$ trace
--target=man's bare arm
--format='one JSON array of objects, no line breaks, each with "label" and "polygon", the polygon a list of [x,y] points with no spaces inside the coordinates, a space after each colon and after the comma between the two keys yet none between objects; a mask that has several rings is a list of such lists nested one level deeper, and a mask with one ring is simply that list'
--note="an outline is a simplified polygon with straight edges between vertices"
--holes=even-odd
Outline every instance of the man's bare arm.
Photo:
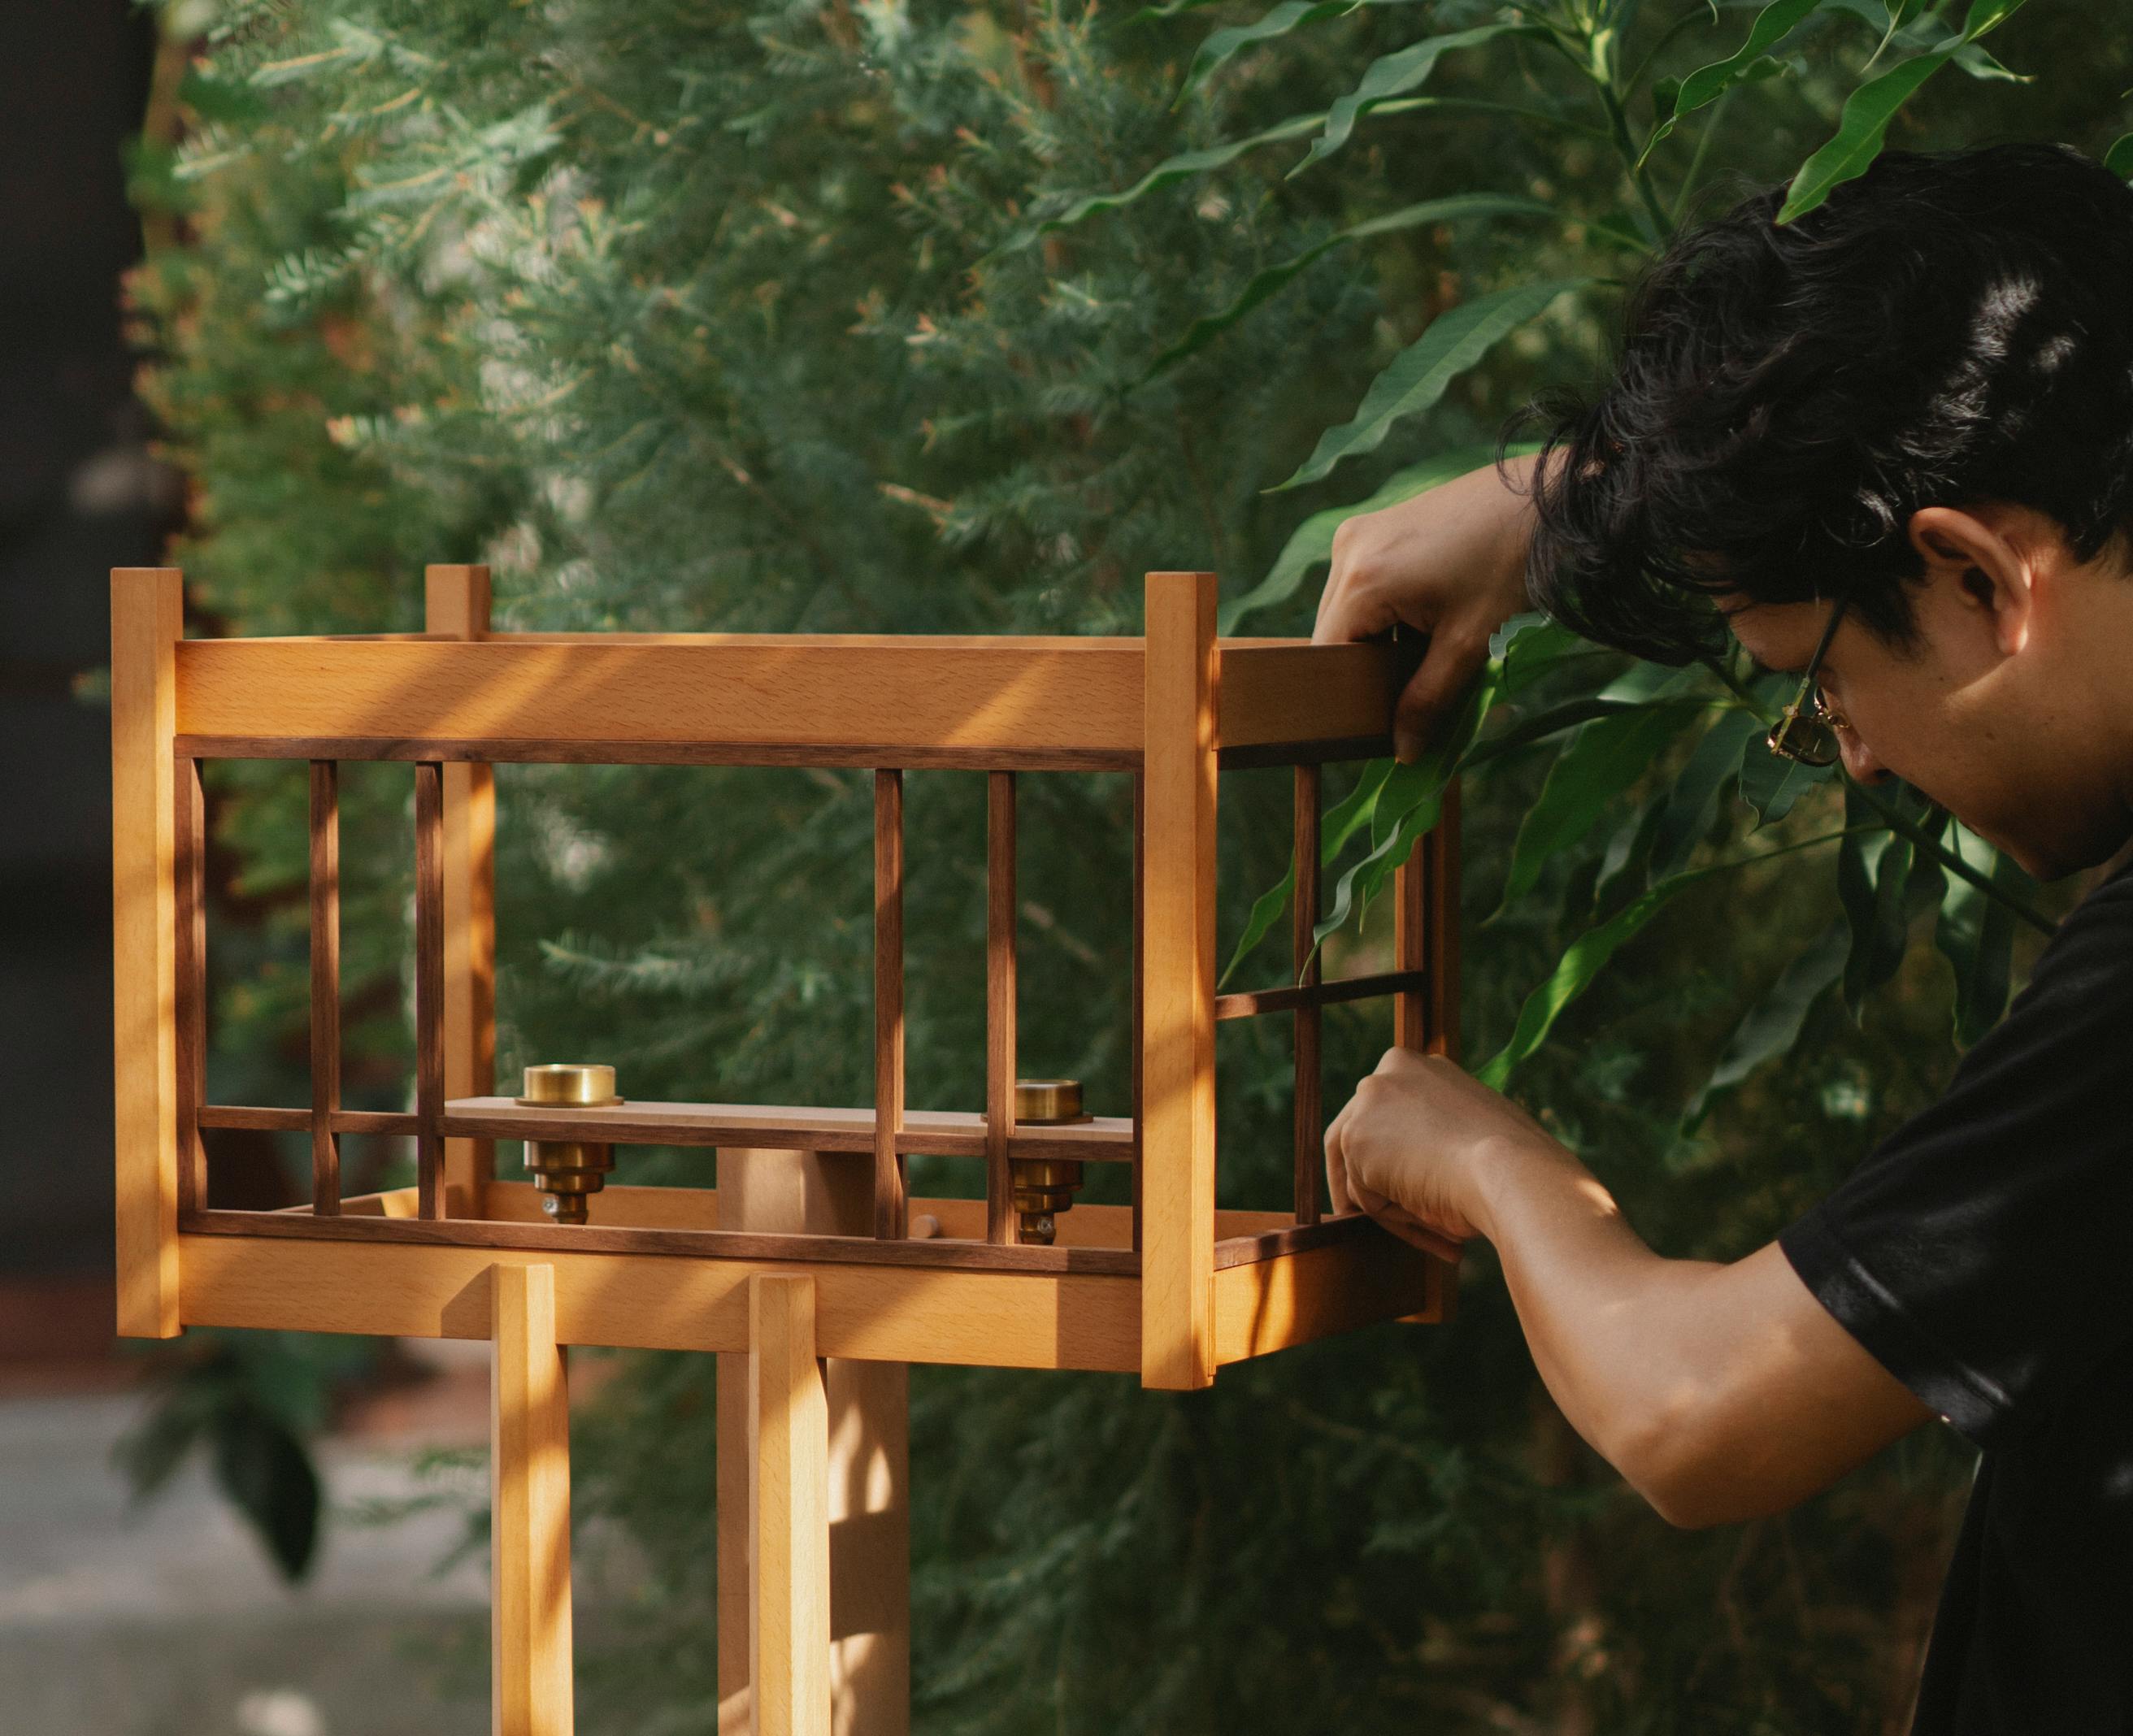
[{"label": "man's bare arm", "polygon": [[1571,1424],[1668,1519],[1683,1526],[1724,1522],[1779,1511],[1818,1491],[1931,1416],[1927,1408],[1866,1351],[1807,1290],[1775,1243],[1732,1265],[1673,1260],[1654,1254],[1630,1228],[1599,1180],[1532,1118],[1447,1060],[1392,1050],[1327,1129],[1328,1171],[1335,1209],[1368,1209],[1398,1234],[1485,1235],[1495,1247],[1537,1368]]}]

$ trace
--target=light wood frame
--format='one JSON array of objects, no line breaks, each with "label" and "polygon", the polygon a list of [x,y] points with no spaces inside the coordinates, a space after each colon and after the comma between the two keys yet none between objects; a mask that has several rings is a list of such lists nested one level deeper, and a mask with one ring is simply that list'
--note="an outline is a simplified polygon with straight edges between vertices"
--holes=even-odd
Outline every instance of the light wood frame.
[{"label": "light wood frame", "polygon": [[[1322,1215],[1320,1011],[1365,995],[1394,998],[1399,1041],[1448,1051],[1456,1045],[1457,804],[1397,873],[1394,969],[1330,983],[1307,960],[1317,906],[1320,764],[1383,753],[1399,674],[1388,647],[1216,638],[1213,574],[1149,574],[1144,639],[494,633],[484,568],[438,565],[426,575],[426,633],[240,640],[185,639],[181,575],[163,568],[113,573],[119,1330],[166,1337],[190,1323],[489,1337],[486,1275],[496,1262],[551,1266],[558,1341],[746,1351],[747,1282],[778,1272],[811,1280],[821,1354],[848,1358],[1137,1370],[1149,1387],[1205,1387],[1221,1364],[1382,1318],[1441,1318],[1450,1269],[1356,1218]],[[494,1095],[494,763],[537,761],[840,766],[873,771],[876,791],[876,1099],[882,1111],[631,1104],[602,1110],[527,1109]],[[1135,781],[1134,1091],[1129,1115],[1064,1129],[1014,1123],[1016,773],[1058,769],[1125,770]],[[203,762],[221,757],[311,762],[313,1101],[302,1110],[205,1103]],[[939,767],[989,773],[988,1046],[985,1113],[915,1112],[903,1102],[903,776]],[[351,1112],[339,1103],[338,763],[345,758],[412,763],[416,837],[416,1093],[407,1112]],[[493,1174],[495,1139],[546,1137],[849,1153],[872,1167],[874,1235],[769,1234],[719,1228],[714,1190],[606,1190],[585,1227],[546,1224]],[[1297,975],[1285,985],[1215,994],[1215,822],[1221,768],[1296,767]],[[1222,1018],[1292,1015],[1295,1028],[1294,1211],[1278,1216],[1217,1212],[1213,1031]],[[210,1209],[200,1130],[243,1125],[310,1135],[315,1197],[294,1213]],[[1021,1246],[1006,1181],[1014,1156],[1039,1152],[1134,1165],[1133,1207],[1076,1207],[1054,1248]],[[412,1209],[341,1198],[338,1139],[349,1132],[411,1135],[420,1160]],[[963,1152],[987,1159],[989,1204],[907,1200],[903,1162],[910,1152]]]}]

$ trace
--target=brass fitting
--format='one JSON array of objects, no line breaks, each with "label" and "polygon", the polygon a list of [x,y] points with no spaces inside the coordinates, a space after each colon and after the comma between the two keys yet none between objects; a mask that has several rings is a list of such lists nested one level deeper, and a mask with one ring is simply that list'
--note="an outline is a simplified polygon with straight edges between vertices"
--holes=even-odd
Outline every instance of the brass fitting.
[{"label": "brass fitting", "polygon": [[[1083,1181],[1083,1165],[1080,1160],[1046,1157],[1016,1157],[1010,1160],[1014,1205],[1018,1217],[1019,1239],[1023,1243],[1049,1246],[1055,1241],[1057,1216],[1071,1209],[1076,1191]],[[1057,1125],[1085,1122],[1093,1118],[1083,1113],[1081,1088],[1077,1080],[1018,1080],[1015,1088],[1016,1124]]]},{"label": "brass fitting", "polygon": [[[605,1175],[614,1166],[611,1144],[583,1141],[528,1141],[525,1143],[525,1163],[541,1193],[543,1212],[556,1223],[581,1224],[588,1222],[588,1195],[602,1189]],[[614,1067],[604,1065],[549,1064],[526,1067],[519,1105],[588,1108],[619,1104]]]}]

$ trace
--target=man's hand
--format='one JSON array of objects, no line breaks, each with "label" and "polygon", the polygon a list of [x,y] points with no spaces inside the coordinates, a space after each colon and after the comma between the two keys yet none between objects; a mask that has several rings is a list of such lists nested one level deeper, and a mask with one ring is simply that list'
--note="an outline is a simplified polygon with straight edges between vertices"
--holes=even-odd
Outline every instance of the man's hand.
[{"label": "man's hand", "polygon": [[1340,643],[1366,639],[1403,623],[1429,637],[1425,658],[1398,702],[1394,720],[1395,752],[1402,761],[1415,758],[1485,659],[1490,635],[1526,604],[1524,565],[1530,519],[1529,489],[1533,459],[1483,469],[1396,505],[1346,520],[1335,534],[1331,570],[1313,629],[1314,643]]},{"label": "man's hand", "polygon": [[1391,1048],[1327,1128],[1325,1142],[1329,1187],[1334,1211],[1362,1210],[1405,1239],[1437,1253],[1485,1231],[1487,1220],[1481,1181],[1492,1154],[1531,1150],[1562,1153],[1562,1147],[1524,1111],[1444,1058]]}]

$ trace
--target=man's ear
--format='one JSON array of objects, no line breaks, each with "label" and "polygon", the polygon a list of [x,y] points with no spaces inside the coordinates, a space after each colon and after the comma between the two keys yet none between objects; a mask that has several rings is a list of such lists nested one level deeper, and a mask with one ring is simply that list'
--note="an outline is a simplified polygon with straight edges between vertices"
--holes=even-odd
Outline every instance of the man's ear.
[{"label": "man's ear", "polygon": [[1930,586],[1948,586],[1948,595],[1978,612],[2002,655],[2014,655],[2026,644],[2034,602],[2032,566],[2022,547],[2005,533],[1992,515],[1932,506],[1914,512],[1909,524],[1909,539],[1925,565],[1924,582]]}]

